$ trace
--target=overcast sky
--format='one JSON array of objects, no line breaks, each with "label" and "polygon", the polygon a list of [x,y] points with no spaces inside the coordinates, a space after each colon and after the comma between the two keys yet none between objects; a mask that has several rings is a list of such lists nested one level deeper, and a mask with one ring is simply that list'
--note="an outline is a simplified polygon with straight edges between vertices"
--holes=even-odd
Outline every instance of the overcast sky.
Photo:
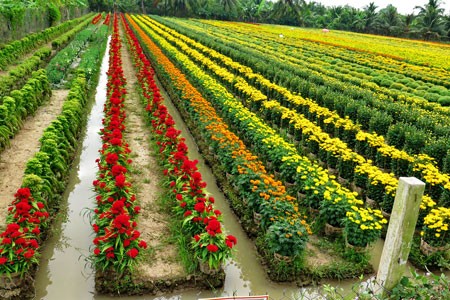
[{"label": "overcast sky", "polygon": [[[351,6],[357,8],[362,8],[366,6],[371,2],[374,2],[378,7],[377,11],[380,9],[385,7],[389,4],[393,4],[397,8],[400,13],[404,14],[408,14],[412,13],[415,6],[424,6],[429,0],[400,0],[396,1],[380,0],[315,0],[313,1],[321,3],[326,6],[336,6],[349,4]],[[445,9],[447,15],[450,11],[450,0],[441,0],[441,7]],[[309,2],[312,0],[307,0],[305,1]],[[417,14],[417,10],[414,12]]]}]

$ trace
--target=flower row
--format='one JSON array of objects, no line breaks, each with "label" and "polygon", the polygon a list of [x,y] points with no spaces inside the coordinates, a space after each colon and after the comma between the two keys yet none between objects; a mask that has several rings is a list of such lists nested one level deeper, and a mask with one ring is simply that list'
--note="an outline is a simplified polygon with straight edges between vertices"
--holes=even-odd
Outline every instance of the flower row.
[{"label": "flower row", "polygon": [[[375,160],[378,156],[383,163],[383,167],[393,165],[396,174],[402,175],[408,170],[401,167],[411,163],[411,169],[431,185],[430,189],[439,199],[442,188],[450,189],[450,176],[439,172],[438,168],[431,163],[431,158],[425,155],[413,157],[406,153],[386,144],[383,138],[375,134],[362,131],[348,119],[340,119],[338,115],[317,105],[310,100],[291,94],[288,90],[272,84],[261,75],[253,73],[251,69],[233,61],[227,57],[171,30],[158,24],[165,30],[158,32],[181,47],[194,58],[221,78],[233,88],[254,102],[263,101],[262,107],[269,111],[273,111],[275,119],[279,118],[286,119],[290,126],[306,132],[308,138],[318,143],[320,147],[333,156],[335,161],[342,157],[345,161],[352,160],[355,165],[353,167],[364,164],[366,167],[359,169],[359,173],[369,177],[375,181],[381,181],[388,193],[392,196],[395,192],[397,181],[392,175],[382,173],[375,167],[370,169],[371,162],[364,159],[361,155],[353,154],[346,144],[337,139],[333,139],[318,126],[309,121],[302,115],[293,110],[287,109],[273,101],[265,101],[267,97],[259,91],[250,86],[243,78],[234,75],[211,61],[182,42],[176,41],[177,37],[219,60],[225,65],[237,72],[246,74],[245,78],[256,79],[265,85],[282,89],[285,97],[296,97],[307,103],[308,109],[307,113],[315,117],[320,116],[321,126],[339,125],[333,131],[340,128],[344,133],[344,138],[346,131],[355,132],[357,141],[356,149],[363,153],[375,152],[369,158]],[[353,169],[344,173],[348,177],[353,178]],[[356,137],[351,136],[345,139],[348,141]],[[375,148],[372,152],[367,147]],[[170,32],[170,36],[164,32]],[[427,197],[427,203],[431,203]],[[445,192],[444,197],[449,194]],[[334,119],[330,114],[335,115]],[[336,168],[336,164],[331,167]]]},{"label": "flower row", "polygon": [[[316,125],[310,122],[295,111],[283,107],[276,101],[265,101],[262,110],[266,109],[275,114],[278,119],[286,119],[290,126],[300,131],[300,136],[306,136],[311,148],[320,147],[315,151],[322,151],[329,162],[335,161],[333,167],[339,162],[340,171],[343,176],[353,178],[353,172],[363,186],[368,185],[370,195],[383,201],[383,208],[387,211],[391,210],[398,180],[390,174],[384,173],[361,156],[352,152],[346,145],[337,139],[332,139]],[[208,67],[212,65],[213,72],[219,77],[223,77],[225,81],[239,86],[248,98],[265,99],[256,91],[246,90],[250,87],[243,81],[229,73],[225,70],[204,58],[200,53],[193,50],[181,42],[175,40],[180,35],[165,27],[163,31],[159,30],[153,26],[153,29],[180,47],[194,58],[200,61],[202,65]],[[430,160],[425,156],[419,155],[415,163],[413,171],[423,171],[427,180],[432,186],[428,190],[432,191],[438,187],[436,185],[448,182],[448,175],[436,173],[437,169],[432,165],[426,163]],[[225,57],[221,60],[236,71],[248,71],[248,68],[240,65]],[[379,143],[380,138],[374,139],[376,135],[370,134],[360,131],[357,137],[358,142],[363,141],[370,136],[372,143]],[[220,58],[222,55],[199,44],[191,40],[190,42],[205,53],[209,51],[214,58]],[[435,202],[425,195],[421,208],[426,210],[435,205]],[[384,153],[388,153],[397,158],[400,151],[395,152],[395,148],[385,145]],[[373,193],[380,184],[385,186],[385,193]],[[183,38],[183,41],[189,41],[189,38]],[[170,36],[164,32],[170,32]],[[431,229],[425,226],[425,230]],[[401,164],[397,167],[401,169]],[[147,25],[151,26],[147,21]]]},{"label": "flower row", "polygon": [[231,256],[231,250],[237,242],[236,238],[223,232],[221,223],[222,215],[220,211],[214,208],[214,197],[207,194],[206,187],[206,182],[203,181],[202,176],[197,167],[198,160],[190,160],[188,156],[188,148],[180,134],[181,132],[174,127],[175,123],[172,117],[168,112],[154,80],[154,72],[140,45],[138,40],[124,19],[123,23],[126,29],[128,41],[131,49],[144,102],[153,130],[152,134],[156,137],[162,164],[164,168],[164,183],[172,195],[173,207],[173,212],[180,221],[180,226],[183,233],[192,240],[193,255],[202,262],[208,264],[210,268],[217,269]]},{"label": "flower row", "polygon": [[94,17],[91,22],[93,24],[97,24],[102,18],[102,13],[100,13]]},{"label": "flower row", "polygon": [[[437,167],[433,164],[433,160],[428,156],[424,154],[417,156],[412,156],[405,152],[387,144],[382,136],[372,133],[365,132],[360,129],[360,125],[355,124],[347,118],[341,118],[335,113],[326,108],[321,107],[311,100],[295,95],[285,88],[272,83],[259,74],[254,73],[251,68],[242,65],[221,54],[190,39],[165,26],[158,24],[150,19],[146,18],[152,25],[156,25],[162,29],[158,32],[181,47],[204,66],[212,69],[214,73],[221,77],[238,91],[248,97],[255,102],[268,100],[267,96],[251,86],[242,78],[224,70],[205,57],[191,49],[189,47],[197,48],[211,57],[219,61],[228,68],[252,81],[256,80],[263,88],[276,90],[291,104],[297,109],[298,106],[304,106],[305,113],[317,121],[323,126],[333,126],[332,131],[340,130],[349,135],[345,140],[357,140],[364,143],[365,147],[373,148],[373,151],[364,149],[368,153],[373,152],[371,159],[375,160],[376,156],[380,156],[380,160],[384,160],[383,164],[390,168],[390,164],[409,165],[416,172],[422,172],[421,176],[423,180],[432,185],[439,199],[441,188],[450,189],[450,176],[441,173]],[[404,175],[406,170],[395,168],[396,175]],[[333,153],[337,153],[338,151],[330,149]],[[377,125],[373,127],[380,127],[380,124]]]},{"label": "flower row", "polygon": [[[369,126],[368,119],[372,118],[376,119],[384,116],[393,118],[388,122],[414,124],[417,131],[432,131],[436,137],[446,136],[450,129],[444,129],[442,125],[448,123],[449,110],[437,104],[416,98],[406,97],[404,91],[390,90],[379,86],[375,83],[360,79],[359,77],[369,76],[364,73],[353,74],[354,70],[345,75],[321,66],[327,59],[323,57],[313,58],[304,51],[300,52],[298,59],[293,53],[297,48],[285,48],[277,41],[266,40],[262,43],[259,38],[246,35],[216,27],[212,31],[207,25],[201,26],[199,22],[152,17],[157,20],[211,47],[235,60],[252,67],[255,73],[261,73],[269,79],[295,92],[300,92],[305,97],[310,97],[322,105],[337,110],[342,115],[338,108],[342,106],[351,108],[358,104],[364,114],[360,115],[345,112],[354,122],[359,121],[362,126]],[[330,65],[341,64],[330,57]],[[443,89],[429,88],[444,95]],[[383,128],[374,126],[369,130],[378,130]],[[400,81],[413,81],[411,78],[404,78]],[[213,41],[220,38],[220,44]],[[344,95],[346,101],[340,101]],[[345,81],[343,79],[349,80],[352,85]],[[415,81],[411,86],[416,86]],[[421,93],[426,92],[421,88]],[[440,153],[436,158],[440,158]]]},{"label": "flower row", "polygon": [[93,256],[93,261],[96,268],[103,271],[108,270],[123,274],[131,271],[135,264],[141,249],[147,247],[146,242],[140,239],[140,232],[136,230],[137,224],[136,219],[140,209],[136,202],[136,197],[132,190],[129,171],[132,162],[129,156],[131,151],[123,136],[126,116],[123,103],[125,99],[126,91],[125,87],[126,81],[123,73],[121,57],[121,41],[119,35],[118,18],[115,14],[113,24],[113,33],[110,44],[110,55],[107,88],[107,101],[104,106],[104,117],[102,121],[104,127],[100,130],[103,143],[100,153],[100,157],[97,161],[98,166],[97,179],[93,182],[96,195],[96,201],[97,207],[94,211],[93,222],[92,226],[95,233]]},{"label": "flower row", "polygon": [[[188,74],[195,74],[192,80],[199,83],[209,96],[210,101],[220,108],[225,118],[229,123],[240,129],[246,140],[253,143],[256,151],[267,158],[271,160],[273,164],[281,169],[288,169],[296,174],[305,175],[305,178],[299,179],[296,186],[305,191],[310,201],[319,207],[325,192],[333,194],[332,199],[350,205],[361,205],[362,201],[356,200],[354,195],[349,191],[342,188],[334,181],[329,178],[327,173],[317,166],[312,164],[305,158],[298,155],[293,145],[286,142],[254,114],[250,112],[240,103],[222,86],[209,76],[202,71],[191,61],[184,55],[171,46],[162,38],[143,24],[137,21],[155,41],[157,41],[164,50],[187,70]],[[372,239],[380,233],[378,226],[372,226],[373,234],[369,236],[366,231],[364,237]],[[289,161],[283,160],[283,157],[295,157],[297,159]],[[377,222],[381,219],[374,217],[372,221]],[[340,216],[345,219],[345,209],[344,214]],[[308,189],[304,189],[307,185]]]}]

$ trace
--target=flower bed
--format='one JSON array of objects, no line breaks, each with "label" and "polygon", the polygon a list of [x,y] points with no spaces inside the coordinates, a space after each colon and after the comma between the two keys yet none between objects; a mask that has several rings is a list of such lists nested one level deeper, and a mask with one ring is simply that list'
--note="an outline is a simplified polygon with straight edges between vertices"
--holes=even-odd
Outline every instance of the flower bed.
[{"label": "flower bed", "polygon": [[136,221],[140,208],[136,203],[136,198],[132,190],[128,171],[131,163],[129,156],[131,151],[123,137],[123,132],[125,128],[124,122],[126,117],[123,105],[126,93],[125,87],[126,83],[121,65],[121,43],[118,30],[118,21],[115,15],[113,26],[114,30],[111,38],[107,90],[107,101],[104,107],[105,116],[103,120],[104,127],[101,131],[103,145],[97,162],[99,170],[94,184],[96,195],[96,202],[97,206],[93,220],[93,229],[96,235],[93,241],[94,245],[92,260],[97,272],[109,275],[108,279],[118,281],[122,276],[130,274],[142,249],[148,248],[146,242],[140,239],[140,232],[136,229],[137,225]]},{"label": "flower bed", "polygon": [[171,115],[167,112],[167,108],[163,105],[159,90],[154,81],[154,73],[150,63],[143,53],[139,42],[132,31],[124,21],[137,72],[142,94],[150,122],[153,130],[152,134],[155,136],[161,157],[161,163],[164,168],[164,181],[167,188],[172,194],[174,216],[179,220],[179,225],[184,235],[191,240],[193,258],[200,260],[200,266],[205,262],[210,270],[219,270],[224,263],[231,257],[233,247],[237,242],[236,237],[223,233],[221,223],[222,215],[220,211],[214,208],[214,198],[206,193],[206,183],[202,180],[202,176],[197,167],[197,161],[188,159],[188,148],[180,134],[181,132],[174,127],[175,123]]}]

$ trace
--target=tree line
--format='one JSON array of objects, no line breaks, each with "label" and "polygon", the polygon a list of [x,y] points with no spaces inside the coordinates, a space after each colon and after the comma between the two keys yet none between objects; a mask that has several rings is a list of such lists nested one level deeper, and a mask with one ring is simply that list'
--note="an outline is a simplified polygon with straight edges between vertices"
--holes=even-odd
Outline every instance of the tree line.
[{"label": "tree line", "polygon": [[187,17],[236,21],[280,24],[313,28],[325,28],[400,37],[445,41],[450,41],[450,12],[446,13],[441,0],[430,0],[422,6],[418,6],[409,14],[401,14],[394,5],[390,4],[383,8],[378,6],[373,2],[361,9],[355,8],[348,5],[327,7],[317,1],[293,0],[279,0],[274,2],[267,0],[88,0],[91,10],[98,11],[109,11],[115,9],[126,12],[154,14],[166,16]]}]

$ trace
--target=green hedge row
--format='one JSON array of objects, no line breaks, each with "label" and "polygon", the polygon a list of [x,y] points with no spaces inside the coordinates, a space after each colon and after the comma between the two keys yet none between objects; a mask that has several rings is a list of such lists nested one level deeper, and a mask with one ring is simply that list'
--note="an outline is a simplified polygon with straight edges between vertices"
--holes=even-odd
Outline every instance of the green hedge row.
[{"label": "green hedge row", "polygon": [[9,95],[11,91],[20,88],[26,81],[30,76],[32,72],[37,70],[44,65],[46,61],[50,58],[51,54],[51,48],[45,46],[35,52],[33,56],[26,60],[22,63],[9,71],[8,75],[0,77],[0,105],[2,102],[2,98]]},{"label": "green hedge row", "polygon": [[23,120],[29,115],[33,114],[41,104],[50,98],[51,94],[51,89],[45,70],[43,69],[33,72],[32,76],[21,89],[12,91],[10,95],[3,98],[2,104],[0,106],[0,151],[9,144],[9,140],[14,136],[21,127]]},{"label": "green hedge row", "polygon": [[57,26],[48,28],[40,32],[30,34],[23,38],[19,40],[17,40],[5,45],[4,47],[0,49],[0,69],[5,69],[6,66],[23,55],[43,44],[51,40],[65,32],[71,28],[76,24],[80,23],[80,21],[88,17],[92,16],[92,12],[91,14],[75,19],[65,22]]}]

